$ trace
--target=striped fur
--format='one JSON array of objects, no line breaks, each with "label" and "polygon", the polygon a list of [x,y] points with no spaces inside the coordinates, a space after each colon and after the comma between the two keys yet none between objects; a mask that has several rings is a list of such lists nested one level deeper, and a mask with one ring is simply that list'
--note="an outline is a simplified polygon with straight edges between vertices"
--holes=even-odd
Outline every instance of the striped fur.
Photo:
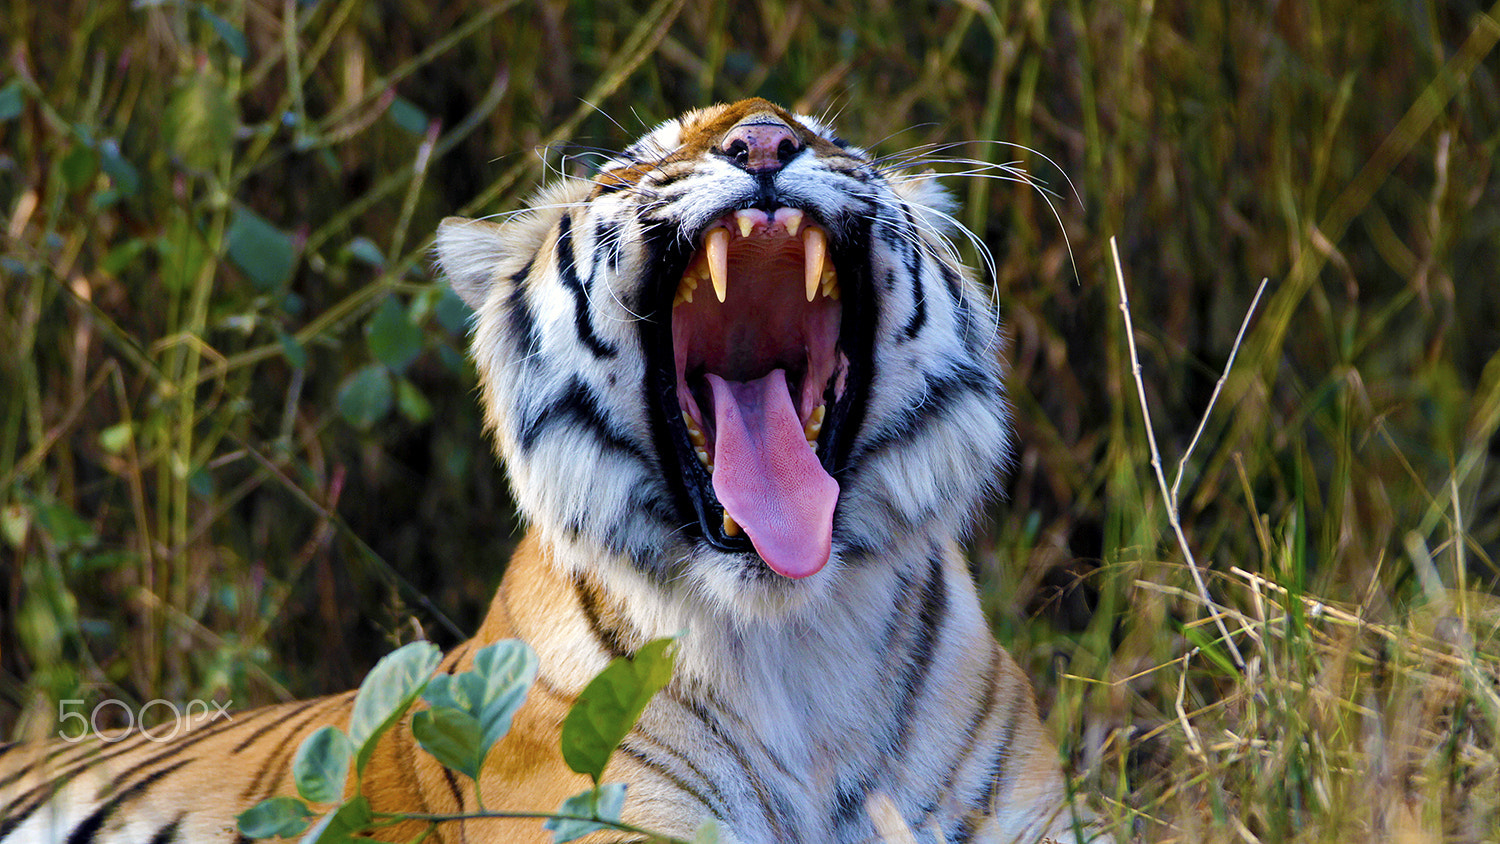
[{"label": "striped fur", "polygon": [[[876,841],[869,805],[896,810],[923,842],[1073,841],[1056,752],[1044,736],[1027,680],[990,634],[958,543],[1009,452],[994,311],[949,244],[948,201],[929,179],[884,169],[818,121],[751,100],[694,112],[660,126],[603,167],[593,180],[562,183],[505,223],[448,220],[437,237],[441,268],[476,312],[473,346],[489,422],[531,530],[514,557],[479,635],[447,656],[440,671],[462,670],[478,646],[504,638],[524,638],[540,654],[542,676],[481,778],[486,807],[544,812],[587,785],[557,754],[558,725],[583,685],[611,659],[659,636],[685,631],[674,681],[652,702],[613,760],[607,779],[628,782],[627,821],[686,839],[709,818],[732,843]],[[866,321],[858,408],[828,440],[840,488],[827,566],[804,579],[781,578],[751,553],[708,540],[674,475],[686,471],[667,446],[652,347],[670,314],[657,279],[664,266],[681,265],[704,229],[726,213],[769,200],[815,217],[840,257],[846,307]],[[270,794],[291,793],[288,761],[299,739],[323,724],[347,721],[350,695],[246,712],[175,743],[0,749],[0,841],[236,841],[232,815]],[[476,807],[470,785],[434,763],[400,726],[384,739],[364,784],[377,810],[451,813]],[[794,131],[796,151],[771,172],[753,172],[724,153],[726,132],[762,116]],[[441,824],[441,842],[549,841],[535,819]],[[382,837],[406,841],[422,829],[413,823]]]}]

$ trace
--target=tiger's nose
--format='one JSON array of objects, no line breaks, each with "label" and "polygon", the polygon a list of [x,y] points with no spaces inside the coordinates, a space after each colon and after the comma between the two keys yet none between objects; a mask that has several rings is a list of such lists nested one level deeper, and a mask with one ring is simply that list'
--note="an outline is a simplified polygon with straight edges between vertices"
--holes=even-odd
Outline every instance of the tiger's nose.
[{"label": "tiger's nose", "polygon": [[791,128],[773,117],[757,116],[740,123],[731,129],[722,139],[721,148],[727,157],[736,165],[753,174],[775,173],[804,148]]}]

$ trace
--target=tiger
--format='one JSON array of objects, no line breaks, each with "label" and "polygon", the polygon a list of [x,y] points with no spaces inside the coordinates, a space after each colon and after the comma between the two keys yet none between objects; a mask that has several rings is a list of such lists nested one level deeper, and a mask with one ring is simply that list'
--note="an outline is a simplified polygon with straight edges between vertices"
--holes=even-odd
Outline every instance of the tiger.
[{"label": "tiger", "polygon": [[[885,833],[923,842],[1070,842],[1088,838],[1089,820],[1073,811],[1057,750],[1043,731],[1030,682],[991,633],[961,546],[985,497],[993,494],[1012,447],[997,314],[986,288],[958,255],[953,201],[930,173],[900,168],[840,138],[824,120],[753,99],[695,110],[660,124],[585,177],[569,176],[505,219],[444,219],[435,237],[436,267],[473,311],[471,343],[487,425],[528,526],[476,636],[444,656],[438,672],[466,671],[481,646],[521,638],[537,652],[541,673],[507,735],[487,758],[476,786],[488,811],[548,812],[591,784],[560,758],[560,724],[585,685],[610,662],[659,637],[678,635],[674,674],[612,756],[604,780],[628,785],[622,819],[638,828],[687,840],[712,821],[721,841],[750,844],[878,842]],[[176,741],[0,747],[0,842],[242,842],[235,815],[268,796],[294,793],[289,764],[300,741],[319,727],[349,723],[353,693],[247,711],[188,731]],[[475,788],[420,749],[404,721],[380,740],[361,784],[375,811],[453,814],[476,810]],[[437,842],[549,842],[535,818],[439,822],[430,837]],[[410,841],[427,826],[412,820],[380,837]],[[647,841],[623,832],[593,832],[587,841]]]}]

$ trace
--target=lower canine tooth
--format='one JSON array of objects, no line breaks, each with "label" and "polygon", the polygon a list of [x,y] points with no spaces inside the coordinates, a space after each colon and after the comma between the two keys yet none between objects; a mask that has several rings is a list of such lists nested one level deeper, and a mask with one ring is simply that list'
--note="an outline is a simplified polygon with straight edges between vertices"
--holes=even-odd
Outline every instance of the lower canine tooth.
[{"label": "lower canine tooth", "polygon": [[723,530],[726,536],[735,536],[739,535],[740,531],[738,524],[726,511],[723,515]]}]

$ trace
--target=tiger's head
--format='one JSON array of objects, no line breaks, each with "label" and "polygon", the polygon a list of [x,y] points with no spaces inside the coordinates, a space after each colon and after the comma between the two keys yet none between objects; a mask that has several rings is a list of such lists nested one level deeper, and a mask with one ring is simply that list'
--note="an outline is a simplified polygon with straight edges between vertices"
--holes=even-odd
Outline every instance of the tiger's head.
[{"label": "tiger's head", "polygon": [[475,314],[473,345],[488,416],[523,512],[555,547],[587,551],[557,558],[590,561],[601,576],[641,582],[739,614],[765,616],[814,600],[858,568],[962,532],[1008,456],[1008,430],[995,318],[987,297],[955,255],[949,200],[930,175],[901,172],[842,140],[821,122],[755,99],[698,110],[662,124],[601,167],[593,180],[571,180],[543,192],[530,207],[501,223],[448,219],[437,234],[438,263]]}]

